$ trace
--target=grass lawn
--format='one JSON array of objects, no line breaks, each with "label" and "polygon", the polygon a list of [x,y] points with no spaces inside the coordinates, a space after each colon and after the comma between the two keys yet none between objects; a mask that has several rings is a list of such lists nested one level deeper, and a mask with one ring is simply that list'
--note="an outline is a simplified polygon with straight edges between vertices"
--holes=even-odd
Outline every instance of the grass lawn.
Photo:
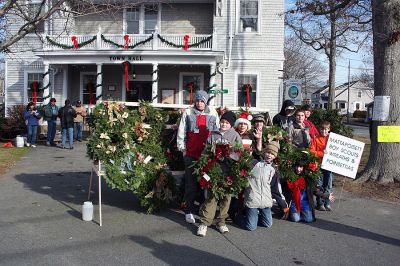
[{"label": "grass lawn", "polygon": [[12,147],[14,148],[4,148],[2,147],[4,143],[0,143],[0,177],[8,170],[14,166],[15,166],[16,162],[22,158],[29,150],[30,149],[26,147],[20,148]]}]

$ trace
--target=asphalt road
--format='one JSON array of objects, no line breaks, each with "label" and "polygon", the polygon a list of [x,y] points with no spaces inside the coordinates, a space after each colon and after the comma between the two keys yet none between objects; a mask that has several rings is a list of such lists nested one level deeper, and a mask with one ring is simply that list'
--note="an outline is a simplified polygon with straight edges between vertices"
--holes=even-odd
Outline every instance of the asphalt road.
[{"label": "asphalt road", "polygon": [[369,129],[368,126],[352,125],[347,125],[353,129],[353,134],[359,136],[363,137],[368,138],[370,137],[369,133]]},{"label": "asphalt road", "polygon": [[229,224],[230,233],[222,235],[213,228],[209,229],[206,237],[202,238],[195,236],[196,227],[185,223],[181,212],[174,209],[166,210],[156,215],[148,215],[142,212],[135,197],[129,193],[116,191],[103,187],[103,227],[98,226],[97,204],[95,211],[95,222],[85,222],[81,220],[81,205],[86,200],[90,163],[85,156],[85,144],[75,145],[75,150],[64,150],[41,146],[31,150],[25,158],[13,169],[0,179],[0,265],[397,265],[400,260],[400,205],[358,198],[344,192],[338,187],[333,188],[338,199],[334,204],[334,212],[317,212],[317,222],[309,224],[295,223],[274,219],[274,224],[271,229],[259,228],[253,232],[245,231]]}]

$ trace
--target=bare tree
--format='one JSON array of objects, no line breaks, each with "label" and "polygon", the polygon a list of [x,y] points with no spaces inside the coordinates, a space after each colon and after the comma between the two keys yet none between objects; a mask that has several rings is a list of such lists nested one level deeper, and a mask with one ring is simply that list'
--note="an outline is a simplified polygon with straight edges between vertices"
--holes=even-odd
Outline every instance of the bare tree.
[{"label": "bare tree", "polygon": [[301,84],[306,97],[311,93],[317,88],[319,87],[322,82],[324,82],[326,74],[326,68],[318,59],[319,54],[307,45],[300,41],[297,37],[292,35],[285,38],[285,42],[284,53],[285,57],[284,68],[284,79],[296,79],[301,80]]},{"label": "bare tree", "polygon": [[111,12],[120,10],[123,8],[131,7],[147,1],[133,0],[105,0],[101,1],[91,0],[52,0],[54,1],[44,0],[34,1],[30,0],[24,1],[12,0],[0,1],[0,52],[10,52],[10,48],[30,33],[34,33],[47,21],[51,19],[53,15],[60,14],[67,18],[74,16],[80,16],[103,12]]},{"label": "bare tree", "polygon": [[375,96],[386,95],[391,97],[390,108],[390,116],[388,122],[373,122],[371,140],[371,151],[367,165],[365,169],[358,179],[360,181],[366,181],[373,180],[382,183],[390,183],[395,181],[400,182],[400,151],[398,143],[381,143],[377,142],[377,127],[381,125],[400,126],[400,93],[399,89],[400,79],[400,43],[400,0],[372,0],[373,24],[374,71]]},{"label": "bare tree", "polygon": [[339,53],[345,50],[353,52],[357,52],[362,46],[369,36],[371,16],[370,9],[370,0],[297,0],[295,6],[287,11],[285,15],[286,24],[301,41],[309,45],[316,51],[323,51],[329,60],[329,90],[328,109],[334,109],[335,85],[336,58]]}]

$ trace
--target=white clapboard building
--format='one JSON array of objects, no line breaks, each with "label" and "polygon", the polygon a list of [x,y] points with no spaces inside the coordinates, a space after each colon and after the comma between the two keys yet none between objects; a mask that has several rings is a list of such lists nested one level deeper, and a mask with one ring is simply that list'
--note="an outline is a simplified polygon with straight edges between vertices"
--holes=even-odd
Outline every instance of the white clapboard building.
[{"label": "white clapboard building", "polygon": [[[19,104],[26,104],[34,98],[38,104],[47,104],[51,96],[57,99],[57,105],[63,105],[65,98],[74,102],[81,99],[83,105],[88,106],[110,99],[132,103],[136,103],[141,100],[180,106],[190,103],[190,94],[198,90],[205,90],[209,92],[225,92],[216,95],[210,104],[237,108],[246,105],[248,100],[253,108],[267,110],[274,114],[279,110],[282,88],[280,76],[284,58],[283,52],[284,40],[284,0],[191,0],[145,1],[133,0],[128,3],[138,3],[109,13],[101,4],[102,1],[93,1],[99,5],[95,12],[72,17],[73,12],[57,12],[39,26],[37,32],[28,35],[11,48],[13,52],[5,55],[5,99],[6,107]],[[9,30],[16,32],[23,21],[9,16],[7,26]],[[29,0],[33,10],[39,1]],[[48,9],[53,1],[48,1]],[[64,5],[68,8],[68,0]]]}]

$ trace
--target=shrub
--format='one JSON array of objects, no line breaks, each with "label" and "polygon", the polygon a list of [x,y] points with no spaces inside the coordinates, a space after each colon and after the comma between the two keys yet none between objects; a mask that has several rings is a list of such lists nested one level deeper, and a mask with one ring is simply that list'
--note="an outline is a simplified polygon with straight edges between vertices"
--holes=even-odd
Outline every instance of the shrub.
[{"label": "shrub", "polygon": [[354,118],[360,118],[365,119],[367,116],[367,111],[356,110],[355,112],[354,110],[353,117]]},{"label": "shrub", "polygon": [[23,105],[14,105],[16,106],[8,107],[7,110],[8,117],[4,118],[0,122],[0,137],[4,139],[11,139],[26,132],[26,128],[25,121],[23,114],[25,110],[25,106]]},{"label": "shrub", "polygon": [[335,109],[334,110],[314,109],[310,117],[310,119],[315,125],[318,128],[322,121],[326,121],[330,122],[331,126],[331,131],[338,134],[346,136],[351,138],[353,135],[353,131],[351,128],[344,124],[347,115],[343,115],[339,114],[339,110]]}]

